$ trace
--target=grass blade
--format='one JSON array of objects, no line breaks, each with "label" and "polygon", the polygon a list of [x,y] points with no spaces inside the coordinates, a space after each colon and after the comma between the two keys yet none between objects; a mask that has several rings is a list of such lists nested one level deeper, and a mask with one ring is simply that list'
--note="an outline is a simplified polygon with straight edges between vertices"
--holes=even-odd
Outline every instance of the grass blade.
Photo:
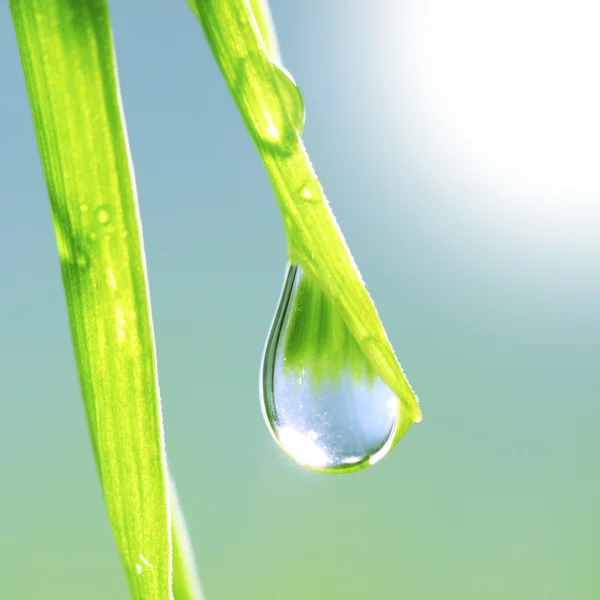
[{"label": "grass blade", "polygon": [[268,0],[249,0],[249,6],[256,22],[265,47],[270,58],[276,62],[281,63],[281,58],[278,45],[277,37],[272,18]]},{"label": "grass blade", "polygon": [[204,598],[196,567],[192,548],[175,486],[172,479],[170,479],[170,490],[172,525],[172,536],[173,596],[174,600],[200,600]]},{"label": "grass blade", "polygon": [[379,376],[396,395],[400,403],[400,413],[394,443],[400,439],[412,423],[421,421],[421,412],[417,398],[404,375],[371,299],[336,222],[300,137],[304,116],[301,95],[290,83],[282,84],[282,75],[275,57],[270,56],[274,31],[268,27],[266,0],[187,0],[197,16],[233,98],[262,159],[278,200],[285,227],[290,261],[300,266],[319,287],[342,317],[346,325]]},{"label": "grass blade", "polygon": [[[90,435],[110,521],[134,600],[167,600],[172,598],[172,563],[170,499],[163,436],[161,411],[143,245],[133,174],[120,102],[108,8],[105,0],[10,0],[11,8],[52,212],[74,348]],[[176,573],[177,600],[201,598],[192,572],[181,573],[182,553],[189,559],[185,527],[174,534],[178,556]],[[175,505],[177,528],[183,522]]]}]

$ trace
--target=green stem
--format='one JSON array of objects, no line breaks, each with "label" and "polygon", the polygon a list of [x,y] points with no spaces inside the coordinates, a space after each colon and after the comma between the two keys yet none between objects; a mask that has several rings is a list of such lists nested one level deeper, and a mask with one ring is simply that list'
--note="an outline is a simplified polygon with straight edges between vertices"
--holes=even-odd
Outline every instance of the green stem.
[{"label": "green stem", "polygon": [[260,33],[270,59],[281,64],[281,58],[276,34],[269,5],[267,0],[249,0],[249,6],[259,29]]}]

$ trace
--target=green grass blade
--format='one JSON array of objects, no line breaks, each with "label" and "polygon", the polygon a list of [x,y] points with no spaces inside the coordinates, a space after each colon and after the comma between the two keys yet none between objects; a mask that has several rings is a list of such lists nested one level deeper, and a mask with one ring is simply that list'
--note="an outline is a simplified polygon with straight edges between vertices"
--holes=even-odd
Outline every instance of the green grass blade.
[{"label": "green grass blade", "polygon": [[412,423],[422,420],[417,398],[405,377],[374,306],[335,220],[299,135],[299,118],[296,107],[302,105],[300,91],[296,102],[288,85],[282,93],[281,73],[267,51],[262,32],[265,26],[260,7],[258,19],[251,9],[260,3],[243,0],[187,0],[201,25],[233,98],[262,159],[274,189],[283,217],[290,261],[300,266],[320,288],[341,315],[360,348],[380,377],[400,400],[400,420],[395,439],[396,443]]},{"label": "green grass blade", "polygon": [[170,489],[172,524],[172,553],[173,575],[173,600],[200,600],[204,598],[195,564],[193,551],[190,542],[189,537],[175,486],[172,479],[170,479]]},{"label": "green grass blade", "polygon": [[281,63],[281,58],[279,50],[278,43],[269,5],[267,0],[249,0],[249,6],[256,22],[265,47],[270,58],[276,62]]},{"label": "green grass blade", "polygon": [[[137,600],[171,600],[172,560],[170,510],[160,402],[142,237],[132,168],[120,102],[108,10],[106,0],[11,0],[10,4],[33,115],[34,125],[49,194],[75,354],[90,435],[110,522],[125,569],[132,595]],[[175,532],[178,560],[174,575],[179,600],[201,598],[197,587],[190,586],[194,576],[180,571],[188,544],[184,528]],[[174,506],[176,527],[182,526],[178,506]]]}]

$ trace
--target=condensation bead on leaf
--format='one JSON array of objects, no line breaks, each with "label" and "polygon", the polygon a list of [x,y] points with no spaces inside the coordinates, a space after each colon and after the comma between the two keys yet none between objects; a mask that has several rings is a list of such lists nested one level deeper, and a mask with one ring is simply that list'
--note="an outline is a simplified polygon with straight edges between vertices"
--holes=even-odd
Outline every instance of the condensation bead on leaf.
[{"label": "condensation bead on leaf", "polygon": [[284,68],[269,62],[268,68],[272,70],[273,76],[272,80],[274,84],[271,88],[269,93],[264,93],[263,80],[264,73],[261,66],[248,59],[243,64],[238,77],[239,100],[245,107],[244,111],[248,117],[248,123],[253,130],[260,144],[272,152],[286,155],[292,152],[297,145],[299,136],[303,131],[305,115],[304,108],[304,102],[300,91],[292,77]]},{"label": "condensation bead on leaf", "polygon": [[289,72],[284,68],[274,63],[272,63],[280,95],[287,109],[288,115],[298,135],[302,135],[305,121],[305,109],[303,97],[295,81]]}]

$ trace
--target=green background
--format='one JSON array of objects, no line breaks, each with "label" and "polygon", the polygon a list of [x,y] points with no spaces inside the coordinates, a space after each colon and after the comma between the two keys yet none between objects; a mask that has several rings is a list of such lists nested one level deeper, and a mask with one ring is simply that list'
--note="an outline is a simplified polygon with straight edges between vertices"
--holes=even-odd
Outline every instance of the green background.
[{"label": "green background", "polygon": [[[168,454],[190,530],[208,599],[481,600],[591,600],[599,597],[598,540],[600,529],[598,358],[600,351],[600,245],[565,245],[558,234],[543,245],[531,244],[524,227],[491,229],[466,218],[459,208],[463,202],[491,203],[491,195],[475,182],[450,176],[428,163],[427,145],[414,149],[419,126],[404,114],[403,57],[386,54],[385,38],[402,36],[402,21],[392,2],[272,1],[284,62],[303,90],[307,111],[304,141],[403,366],[422,403],[424,418],[388,457],[372,469],[346,476],[322,476],[296,466],[276,448],[263,423],[258,401],[258,370],[263,346],[283,277],[287,254],[279,213],[265,174],[195,20],[184,2],[129,0],[112,4],[119,73],[140,197],[155,325]],[[9,11],[6,4],[0,10],[0,190],[2,205],[0,234],[0,599],[127,599],[126,583],[103,507],[88,439],[71,347],[50,213]]]}]

